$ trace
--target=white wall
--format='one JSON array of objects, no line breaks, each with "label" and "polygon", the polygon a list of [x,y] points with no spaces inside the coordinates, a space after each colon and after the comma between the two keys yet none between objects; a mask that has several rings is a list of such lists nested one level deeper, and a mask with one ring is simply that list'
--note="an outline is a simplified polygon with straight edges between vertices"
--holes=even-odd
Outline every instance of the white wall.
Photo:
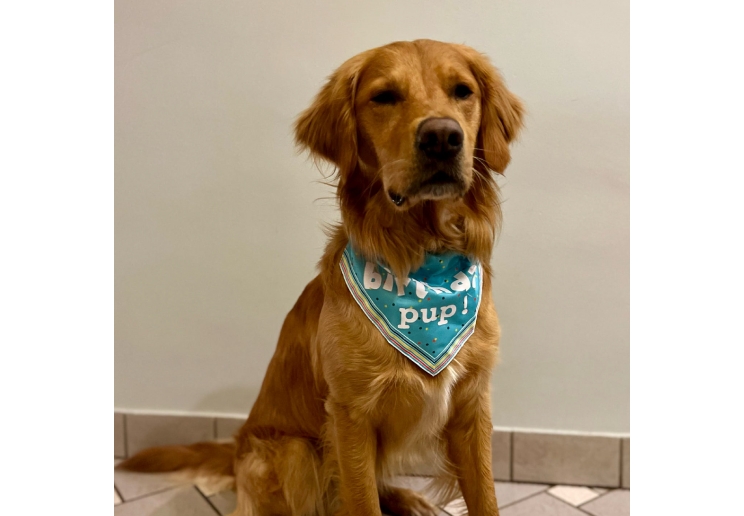
[{"label": "white wall", "polygon": [[494,375],[494,422],[497,426],[605,432],[629,432],[629,8],[627,0],[522,1],[365,1],[286,2],[131,0],[116,2],[116,323],[115,406],[119,409],[164,410],[247,413],[257,393],[283,318],[313,273],[324,244],[321,223],[336,217],[329,190],[318,183],[319,172],[293,150],[291,124],[333,69],[354,53],[396,40],[427,38],[466,43],[490,55],[528,107],[527,129],[513,152],[513,161],[502,183],[505,221],[502,236],[494,254],[495,296],[503,327],[502,363]]}]

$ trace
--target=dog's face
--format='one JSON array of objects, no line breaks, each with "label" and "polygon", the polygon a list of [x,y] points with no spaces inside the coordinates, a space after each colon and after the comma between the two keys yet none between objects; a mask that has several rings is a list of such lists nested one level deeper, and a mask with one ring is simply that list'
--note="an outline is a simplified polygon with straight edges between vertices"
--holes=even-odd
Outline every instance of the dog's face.
[{"label": "dog's face", "polygon": [[426,53],[415,52],[409,47],[390,47],[382,49],[361,73],[357,87],[355,102],[359,140],[359,159],[366,169],[378,171],[384,190],[393,203],[402,208],[425,199],[439,199],[462,196],[471,187],[473,154],[481,120],[480,88],[463,55],[450,45],[442,48],[428,48]]},{"label": "dog's face", "polygon": [[506,90],[498,74],[485,57],[468,47],[425,40],[398,42],[366,52],[349,60],[335,72],[309,109],[298,119],[296,130],[298,143],[337,165],[343,182],[345,176],[359,169],[367,180],[382,183],[376,191],[385,196],[394,209],[405,210],[424,200],[435,201],[462,198],[474,184],[475,168],[503,171],[509,160],[508,144],[521,126],[522,109],[519,100]]}]

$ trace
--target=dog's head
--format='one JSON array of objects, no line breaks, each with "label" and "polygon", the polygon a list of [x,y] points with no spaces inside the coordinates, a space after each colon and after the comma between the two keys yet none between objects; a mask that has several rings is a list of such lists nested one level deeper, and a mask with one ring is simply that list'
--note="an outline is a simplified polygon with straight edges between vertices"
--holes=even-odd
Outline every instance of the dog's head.
[{"label": "dog's head", "polygon": [[337,166],[342,188],[348,176],[359,170],[367,185],[377,184],[377,188],[367,188],[373,195],[384,196],[389,207],[396,210],[407,210],[423,201],[441,201],[462,199],[477,182],[475,176],[492,170],[502,174],[510,159],[509,144],[521,128],[523,109],[519,100],[507,90],[499,74],[483,55],[466,46],[422,40],[412,42],[398,42],[365,52],[348,60],[331,76],[310,107],[299,118],[296,124],[296,139],[298,144]]}]

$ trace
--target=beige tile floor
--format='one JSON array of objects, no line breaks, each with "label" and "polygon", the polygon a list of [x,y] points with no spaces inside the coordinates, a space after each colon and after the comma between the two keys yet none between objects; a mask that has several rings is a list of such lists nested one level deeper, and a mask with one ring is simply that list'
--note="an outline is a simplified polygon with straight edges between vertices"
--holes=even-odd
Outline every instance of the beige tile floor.
[{"label": "beige tile floor", "polygon": [[[115,516],[227,516],[235,508],[235,494],[230,491],[217,493],[203,492],[193,485],[176,480],[164,475],[142,474],[115,470],[114,475]],[[630,491],[625,489],[606,489],[571,486],[500,482],[494,482],[502,516],[628,516],[630,512]],[[419,491],[425,491],[426,477],[400,477],[397,484]],[[467,514],[463,501],[457,500],[442,508],[440,516],[461,516]]]}]

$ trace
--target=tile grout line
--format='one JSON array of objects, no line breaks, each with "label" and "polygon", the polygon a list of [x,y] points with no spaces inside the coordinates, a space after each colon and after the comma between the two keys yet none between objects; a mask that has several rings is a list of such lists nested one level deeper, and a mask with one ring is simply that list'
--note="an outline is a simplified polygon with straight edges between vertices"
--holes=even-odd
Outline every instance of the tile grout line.
[{"label": "tile grout line", "polygon": [[[600,499],[601,498],[619,489],[607,489],[607,491],[592,499],[585,502],[576,508],[583,506]],[[588,511],[583,511],[586,512]]]},{"label": "tile grout line", "polygon": [[123,422],[123,427],[124,449],[124,457],[125,459],[129,457],[128,442],[127,420],[128,420],[126,413],[122,413],[123,419],[122,424]]},{"label": "tile grout line", "polygon": [[531,484],[548,485],[552,487],[560,486],[571,487],[585,487],[591,489],[599,488],[601,489],[610,490],[623,489],[617,486],[597,485],[592,485],[585,483],[563,482],[557,482],[557,481],[548,484],[544,481],[534,480],[521,480],[512,482],[513,483],[527,484]]},{"label": "tile grout line", "polygon": [[121,501],[120,505],[122,505],[127,502],[125,502],[124,498],[119,490],[114,483],[114,488]]},{"label": "tile grout line", "polygon": [[[544,491],[554,499],[572,508],[577,510],[582,513],[587,514],[590,516],[597,516],[581,508],[581,506],[576,506],[569,503],[554,495],[548,491]],[[605,495],[600,495],[584,503],[587,504]]]},{"label": "tile grout line", "polygon": [[210,506],[217,516],[221,516],[221,512],[217,509],[209,498],[195,485],[193,485],[193,487],[197,492],[207,503]]},{"label": "tile grout line", "polygon": [[131,498],[126,500],[122,497],[122,504],[131,502],[141,500],[148,497],[166,492],[172,490],[182,488],[189,485],[194,485],[192,484],[179,484],[181,485],[176,485],[157,490],[143,495]]},{"label": "tile grout line", "polygon": [[[510,484],[523,485],[536,485],[547,486],[548,489],[559,485],[571,485],[569,484],[557,484],[525,480],[515,481],[495,480],[494,478],[494,483]],[[581,485],[577,487],[591,487],[589,486]]]},{"label": "tile grout line", "polygon": [[452,516],[452,514],[445,510],[443,506],[436,506],[444,515],[448,516]]},{"label": "tile grout line", "polygon": [[571,506],[580,512],[586,514],[590,516],[598,516],[585,510],[578,506],[577,507]]},{"label": "tile grout line", "polygon": [[[584,509],[583,510],[581,506],[575,507],[579,512],[581,512],[590,516],[597,516],[597,515],[588,511]],[[596,500],[597,498],[593,499]]]},{"label": "tile grout line", "polygon": [[619,467],[619,487],[621,488],[623,485],[623,452],[624,446],[623,439],[620,439]]},{"label": "tile grout line", "polygon": [[554,486],[549,486],[545,488],[547,489],[532,494],[524,498],[515,501],[500,507],[499,506],[499,511],[518,504],[540,495],[547,492],[547,490]]},{"label": "tile grout line", "polygon": [[514,436],[515,432],[511,431],[510,434],[509,466],[510,471],[509,472],[509,480],[513,482],[514,480]]}]

